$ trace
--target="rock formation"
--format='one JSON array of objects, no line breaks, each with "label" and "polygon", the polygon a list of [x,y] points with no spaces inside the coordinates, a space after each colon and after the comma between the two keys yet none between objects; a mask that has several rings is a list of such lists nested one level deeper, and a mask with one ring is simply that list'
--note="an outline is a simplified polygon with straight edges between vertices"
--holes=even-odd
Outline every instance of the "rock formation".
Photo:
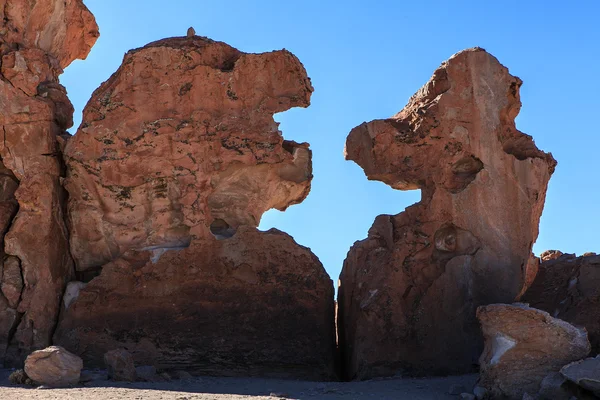
[{"label": "rock formation", "polygon": [[514,121],[520,109],[519,87],[523,83],[483,49],[476,48],[457,53],[435,71],[431,80],[416,93],[402,111],[391,118],[364,123],[351,131],[346,142],[346,158],[360,164],[369,179],[380,180],[399,190],[422,189],[422,200],[396,216],[384,215],[377,217],[366,239],[353,244],[340,275],[339,302],[339,338],[346,378],[365,378],[378,375],[456,373],[472,370],[481,351],[482,342],[475,314],[476,306],[498,302],[513,302],[533,276],[527,269],[535,267],[535,259],[530,260],[532,243],[536,240],[548,182],[556,164],[552,156],[537,149],[531,137],[517,130]]},{"label": "rock formation", "polygon": [[313,89],[302,64],[286,50],[260,54],[245,54],[225,44],[196,36],[165,39],[127,53],[119,70],[94,93],[84,112],[83,123],[65,147],[65,159],[68,171],[65,186],[69,192],[68,213],[71,250],[80,284],[72,284],[54,340],[83,357],[87,366],[102,365],[102,354],[116,348],[127,348],[139,364],[217,374],[254,374],[332,378],[335,347],[333,285],[317,258],[307,249],[296,244],[290,236],[275,230],[260,232],[256,228],[264,211],[273,208],[282,210],[303,200],[309,192],[312,175],[309,145],[284,140],[272,115],[296,106],[307,107]]},{"label": "rock formation", "polygon": [[512,305],[496,304],[480,307],[477,312],[485,340],[485,347],[480,359],[481,376],[478,384],[486,389],[490,399],[521,399],[524,393],[535,394],[539,391],[541,382],[551,373],[559,372],[564,365],[586,357],[591,349],[585,329],[579,329],[561,320],[553,318],[546,312],[529,307],[524,304],[516,303]]},{"label": "rock formation", "polygon": [[600,351],[600,255],[592,254],[580,257],[570,254],[565,254],[555,251],[550,251],[542,254],[542,262],[535,280],[523,297],[522,301],[527,302],[533,307],[546,311],[555,317],[587,329],[592,347],[592,353],[597,355]]},{"label": "rock formation", "polygon": [[65,88],[58,83],[58,76],[75,58],[85,58],[98,36],[98,30],[92,15],[80,0],[40,0],[36,1],[0,0],[0,135],[0,241],[0,363],[20,364],[31,350],[49,346],[58,315],[60,299],[67,281],[73,275],[73,265],[68,248],[68,237],[63,216],[65,194],[60,183],[64,170],[59,150],[58,140],[72,124],[73,108],[66,95]]}]

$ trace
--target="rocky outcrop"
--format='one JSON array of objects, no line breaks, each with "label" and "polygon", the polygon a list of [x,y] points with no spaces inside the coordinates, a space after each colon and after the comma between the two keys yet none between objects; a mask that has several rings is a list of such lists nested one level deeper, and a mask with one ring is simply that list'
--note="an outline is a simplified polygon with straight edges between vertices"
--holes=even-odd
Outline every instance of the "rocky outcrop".
[{"label": "rocky outcrop", "polygon": [[534,260],[530,260],[532,243],[536,240],[548,182],[556,164],[552,156],[537,149],[531,137],[517,130],[514,121],[520,109],[519,89],[522,82],[483,49],[476,48],[457,53],[435,71],[431,80],[416,93],[402,111],[391,118],[362,124],[351,131],[346,142],[346,158],[360,164],[369,179],[380,180],[399,190],[421,189],[422,200],[396,216],[384,215],[377,217],[366,239],[354,244],[347,257],[340,277],[339,300],[339,339],[347,378],[365,378],[378,375],[456,373],[472,370],[483,347],[474,312],[479,305],[514,301],[533,277]]},{"label": "rocky outcrop", "polygon": [[81,355],[90,366],[102,364],[103,353],[116,348],[127,348],[138,364],[216,374],[255,374],[331,378],[335,346],[333,286],[318,259],[307,249],[296,244],[291,237],[276,230],[261,232],[256,229],[263,213],[270,208],[282,210],[303,200],[309,192],[312,175],[309,145],[284,140],[272,115],[296,106],[307,107],[313,89],[300,61],[286,50],[260,54],[245,54],[225,44],[196,36],[161,40],[127,53],[119,70],[96,91],[84,111],[83,123],[64,151],[68,170],[65,186],[69,193],[68,214],[71,237],[70,245],[80,283],[72,290],[54,340]]},{"label": "rocky outcrop", "polygon": [[58,140],[72,124],[73,108],[67,97],[65,88],[58,83],[58,77],[64,67],[77,58],[85,58],[99,33],[92,15],[80,0],[40,0],[36,1],[0,0],[0,121],[0,240],[0,280],[0,363],[21,364],[30,351],[48,346],[57,320],[60,300],[66,283],[73,275],[73,266],[68,247],[68,238],[63,212],[65,193],[60,183],[64,170],[59,151]]},{"label": "rocky outcrop", "polygon": [[600,255],[593,254],[577,257],[573,254],[566,254],[556,251],[543,252],[539,271],[533,283],[522,299],[533,307],[541,309],[556,317],[578,326],[582,326],[587,329],[592,347],[592,353],[597,355],[600,351]]},{"label": "rocky outcrop", "polygon": [[35,351],[28,356],[25,362],[25,372],[29,378],[38,384],[53,387],[64,387],[78,384],[83,364],[81,358],[67,351],[63,348],[58,346],[52,346],[42,350]]},{"label": "rocky outcrop", "polygon": [[[0,52],[5,55],[19,49],[38,49],[52,57],[62,69],[76,59],[85,59],[99,36],[98,28],[93,15],[89,11],[82,0],[38,0],[34,1],[12,0],[0,0]],[[30,71],[40,73],[39,69],[31,69],[35,64],[27,63]],[[22,76],[21,79],[36,79],[31,76]],[[45,63],[41,63],[42,68],[46,68]]]},{"label": "rocky outcrop", "polygon": [[564,321],[553,318],[546,312],[532,308],[524,304],[516,303],[512,305],[496,304],[480,307],[477,312],[485,340],[485,347],[480,359],[480,378],[478,385],[486,389],[490,399],[521,399],[525,393],[534,394],[538,393],[541,383],[549,374],[559,372],[564,365],[586,357],[591,349],[585,329],[577,328]]}]

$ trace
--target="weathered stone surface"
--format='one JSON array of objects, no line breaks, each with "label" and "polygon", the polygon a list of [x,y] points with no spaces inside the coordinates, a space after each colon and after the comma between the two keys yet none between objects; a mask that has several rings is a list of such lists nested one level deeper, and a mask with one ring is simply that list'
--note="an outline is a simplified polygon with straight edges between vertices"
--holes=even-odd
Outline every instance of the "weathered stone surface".
[{"label": "weathered stone surface", "polygon": [[108,378],[117,381],[125,381],[134,382],[137,378],[137,374],[132,355],[127,351],[123,349],[117,349],[106,352],[104,356],[104,362],[107,368]]},{"label": "weathered stone surface", "polygon": [[225,240],[195,240],[186,250],[166,252],[155,265],[147,259],[152,255],[142,251],[106,265],[99,277],[93,279],[69,308],[56,333],[54,340],[83,356],[88,366],[96,366],[104,351],[121,346],[128,348],[138,364],[151,364],[163,369],[187,369],[198,373],[244,375],[258,374],[322,378],[332,373],[333,347],[333,288],[316,257],[307,249],[296,245],[290,236],[275,230],[260,232],[248,227],[241,227],[233,238]]},{"label": "weathered stone surface", "polygon": [[561,375],[565,377],[569,381],[574,383],[580,387],[591,392],[600,398],[600,356],[593,358],[587,358],[587,359],[574,362],[563,367],[560,371]]},{"label": "weathered stone surface", "polygon": [[323,378],[332,376],[335,341],[332,283],[317,258],[307,249],[296,244],[291,237],[278,231],[260,232],[255,229],[263,213],[270,208],[282,210],[303,200],[309,192],[312,175],[309,145],[284,140],[272,115],[295,106],[308,107],[312,86],[300,61],[286,50],[260,54],[245,54],[223,43],[196,36],[161,40],[128,53],[118,71],[96,91],[84,111],[83,124],[64,149],[68,172],[70,243],[79,277],[86,282],[93,278],[68,307],[55,334],[55,341],[81,354],[89,365],[98,364],[105,351],[123,346],[130,350],[137,364],[220,374],[259,374]]},{"label": "weathered stone surface", "polygon": [[19,302],[23,286],[23,280],[21,274],[20,262],[18,258],[13,256],[9,256],[5,258],[3,266],[3,272],[1,275],[1,283],[0,287],[4,296],[7,300],[10,307],[16,309]]},{"label": "weathered stone surface", "polygon": [[[578,326],[582,326],[587,329],[592,347],[592,353],[597,355],[600,351],[600,256],[596,255],[577,257],[572,254],[566,254],[556,251],[542,253],[542,259],[546,259],[541,264],[538,273],[532,285],[521,300],[528,303],[533,307],[541,309],[556,317]],[[547,257],[552,253],[554,257]]]},{"label": "weathered stone surface", "polygon": [[73,108],[66,95],[66,91],[58,82],[58,75],[74,58],[85,58],[97,36],[97,28],[93,17],[80,0],[42,0],[34,1],[0,0],[0,110],[0,240],[0,255],[5,264],[0,287],[0,363],[21,364],[30,351],[48,346],[58,317],[59,303],[66,283],[73,273],[73,265],[68,248],[68,238],[63,211],[65,194],[60,182],[64,169],[59,151],[57,139],[72,123]]},{"label": "weathered stone surface", "polygon": [[0,53],[4,53],[20,48],[39,49],[56,59],[61,67],[65,69],[74,59],[85,59],[99,36],[98,28],[94,18],[81,0],[0,0]]},{"label": "weathered stone surface", "polygon": [[308,145],[284,141],[273,119],[273,114],[297,106],[308,106],[312,88],[303,67],[291,53],[284,51],[261,54],[244,54],[226,44],[195,37],[162,40],[128,53],[120,69],[96,91],[84,111],[83,123],[78,132],[67,144],[65,155],[69,170],[66,186],[70,194],[69,215],[72,234],[71,249],[79,270],[98,268],[131,249],[159,252],[188,246],[193,237],[209,237],[213,234],[228,236],[240,225],[257,226],[263,213],[270,208],[284,209],[303,200],[308,193],[312,175]]},{"label": "weathered stone surface", "polygon": [[485,347],[480,359],[480,380],[477,384],[487,389],[489,396],[494,399],[521,399],[524,393],[536,394],[540,389],[541,382],[550,374],[559,371],[566,364],[586,357],[590,350],[590,346],[585,329],[575,327],[564,321],[553,318],[547,313],[520,303],[510,305],[496,304],[479,307],[477,313],[485,340]]},{"label": "weathered stone surface", "polygon": [[565,254],[558,250],[548,250],[543,252],[540,256],[541,262],[543,262],[553,260],[558,258]]},{"label": "weathered stone surface", "polygon": [[9,376],[9,380],[12,384],[21,385],[33,385],[35,384],[27,375],[23,369],[19,369],[12,372]]},{"label": "weathered stone surface", "polygon": [[25,362],[25,372],[29,378],[38,384],[54,387],[62,387],[74,385],[79,382],[80,374],[83,364],[81,358],[58,346],[51,346],[45,349],[36,351],[29,355]]},{"label": "weathered stone surface", "polygon": [[18,204],[14,195],[15,192],[18,187],[18,181],[12,172],[5,167],[0,156],[0,365],[4,359],[7,347],[13,330],[18,321],[18,316],[16,308],[21,292],[22,288],[19,291],[19,284],[14,275],[15,271],[12,257],[5,255],[3,246],[5,233],[7,232],[18,209]]},{"label": "weathered stone surface", "polygon": [[389,119],[365,123],[351,130],[346,143],[346,158],[360,164],[369,179],[381,180],[396,189],[405,190],[422,189],[422,200],[396,216],[384,215],[377,217],[366,239],[354,244],[349,253],[340,276],[339,301],[339,335],[346,378],[365,378],[378,375],[456,373],[472,370],[481,351],[482,343],[475,315],[476,306],[497,302],[513,302],[532,278],[530,257],[532,243],[536,240],[548,182],[556,164],[552,156],[537,149],[531,137],[517,131],[514,120],[520,109],[519,89],[522,82],[484,50],[477,48],[457,53],[435,71],[430,81],[413,96],[401,112]]},{"label": "weathered stone surface", "polygon": [[163,379],[158,377],[156,369],[154,366],[140,366],[135,368],[136,372],[137,380],[140,381],[149,382],[153,382]]},{"label": "weathered stone surface", "polygon": [[586,390],[565,378],[560,372],[553,372],[544,378],[541,383],[539,392],[537,394],[537,399],[542,400],[592,400],[597,399],[592,392]]},{"label": "weathered stone surface", "polygon": [[67,284],[63,297],[63,305],[65,309],[68,309],[71,304],[76,300],[79,295],[80,291],[88,285],[85,282],[73,281]]}]

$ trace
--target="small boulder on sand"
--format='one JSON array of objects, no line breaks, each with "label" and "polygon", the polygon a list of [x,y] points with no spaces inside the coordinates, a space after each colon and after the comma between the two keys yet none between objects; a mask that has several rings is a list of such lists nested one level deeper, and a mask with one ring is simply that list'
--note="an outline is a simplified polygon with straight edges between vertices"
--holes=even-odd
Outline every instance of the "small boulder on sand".
[{"label": "small boulder on sand", "polygon": [[17,385],[34,385],[34,383],[27,375],[23,369],[18,369],[11,373],[8,378],[11,383]]},{"label": "small boulder on sand", "polygon": [[564,321],[552,317],[546,312],[532,308],[525,304],[516,303],[511,305],[503,304],[495,304],[479,307],[477,313],[482,329],[485,341],[485,347],[480,359],[481,375],[478,384],[487,390],[487,397],[494,399],[521,400],[525,393],[537,393],[544,378],[553,372],[558,372],[564,365],[586,357],[590,351],[590,346],[585,329],[576,327]]},{"label": "small boulder on sand", "polygon": [[138,382],[139,381],[152,382],[154,382],[160,379],[157,374],[156,368],[153,366],[140,366],[135,368]]},{"label": "small boulder on sand", "polygon": [[35,351],[28,356],[25,362],[24,371],[31,380],[37,384],[52,387],[65,387],[75,385],[79,382],[81,370],[83,367],[83,362],[81,358],[58,346],[51,346],[42,350]]},{"label": "small boulder on sand", "polygon": [[137,376],[133,358],[131,354],[126,349],[115,349],[104,354],[104,361],[106,365],[108,374],[108,378],[117,381],[128,381],[133,382],[136,380]]}]

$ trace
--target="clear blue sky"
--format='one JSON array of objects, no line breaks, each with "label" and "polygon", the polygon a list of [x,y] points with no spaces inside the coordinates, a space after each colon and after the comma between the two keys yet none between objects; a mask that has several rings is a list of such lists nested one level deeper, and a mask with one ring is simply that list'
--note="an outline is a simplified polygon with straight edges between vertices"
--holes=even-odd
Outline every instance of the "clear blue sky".
[{"label": "clear blue sky", "polygon": [[521,93],[523,107],[516,124],[520,130],[531,135],[541,149],[552,152],[559,163],[550,185],[535,253],[551,248],[580,254],[589,251],[600,252],[600,92],[600,0],[570,2],[550,0],[460,1],[328,1],[156,0],[83,0],[95,15],[100,28],[101,37],[86,61],[75,61],[61,78],[75,107],[75,126],[79,125],[83,108],[93,91],[118,68],[126,51],[164,37],[183,36],[189,26],[194,26],[197,34],[227,43],[245,52],[261,52],[285,48],[297,55],[306,68],[315,88],[309,109],[295,109],[276,115],[285,138],[312,144],[314,176],[311,194],[302,204],[291,207],[284,213],[269,211],[263,218],[260,229],[276,227],[292,235],[298,243],[310,247],[321,260],[335,283],[347,252],[353,242],[364,238],[376,215],[384,213],[396,214],[420,199],[420,193],[396,191],[379,182],[369,182],[356,164],[343,159],[344,140],[351,129],[364,121],[388,117],[401,110],[410,96],[426,82],[440,63],[462,49],[477,46],[485,48],[524,81]]}]

